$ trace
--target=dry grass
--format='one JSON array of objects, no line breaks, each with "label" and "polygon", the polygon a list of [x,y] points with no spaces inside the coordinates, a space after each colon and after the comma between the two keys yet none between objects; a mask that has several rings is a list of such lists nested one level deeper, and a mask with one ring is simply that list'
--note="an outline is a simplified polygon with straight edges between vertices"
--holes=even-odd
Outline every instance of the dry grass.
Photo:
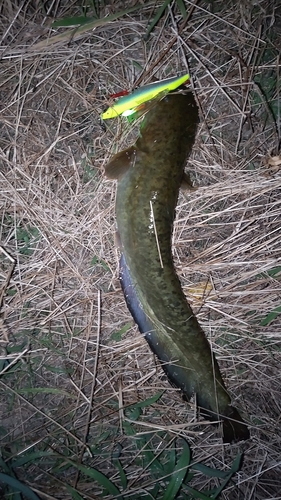
[{"label": "dry grass", "polygon": [[[51,35],[50,16],[63,17],[78,15],[77,2],[51,1],[49,16],[45,15],[40,1],[12,2],[7,0],[1,8],[2,57],[1,62],[1,278],[3,282],[1,359],[1,438],[4,457],[21,458],[28,452],[46,451],[53,454],[17,468],[17,474],[43,498],[72,499],[66,484],[76,488],[85,499],[100,498],[101,490],[95,481],[86,480],[76,469],[58,460],[59,456],[96,468],[118,483],[116,471],[112,466],[112,454],[122,449],[121,459],[128,478],[128,490],[136,497],[140,487],[151,480],[149,473],[133,463],[136,450],[125,432],[127,404],[134,404],[165,390],[161,399],[144,410],[140,418],[141,430],[162,429],[169,440],[178,435],[186,437],[197,460],[222,469],[227,468],[239,450],[245,452],[244,466],[237,479],[238,488],[230,483],[220,498],[256,500],[280,498],[280,397],[281,325],[279,316],[261,326],[261,321],[280,304],[280,167],[268,164],[269,156],[277,156],[280,138],[280,116],[276,110],[280,105],[280,63],[277,53],[281,43],[280,16],[273,17],[273,2],[196,2],[190,20],[177,36],[180,14],[174,9],[168,10],[146,43],[142,38],[153,9],[147,6],[79,36],[77,40],[33,47]],[[182,72],[189,69],[201,111],[201,120],[197,138],[188,166],[199,189],[189,194],[180,195],[174,238],[175,263],[187,294],[198,284],[211,283],[211,290],[203,298],[189,297],[217,356],[235,404],[242,409],[251,425],[252,440],[242,445],[222,446],[215,427],[196,425],[193,408],[182,402],[177,391],[171,388],[135,327],[125,305],[118,281],[118,257],[114,242],[114,207],[115,185],[103,178],[102,168],[112,153],[131,141],[131,132],[121,120],[110,122],[104,131],[98,116],[108,103],[107,95],[132,86],[138,79],[142,84]],[[121,3],[102,8],[101,17],[123,9]],[[198,473],[192,486],[199,489],[210,485]],[[113,336],[124,329],[121,341]],[[191,11],[193,3],[186,0],[186,8]],[[271,81],[278,87],[269,90]]]}]

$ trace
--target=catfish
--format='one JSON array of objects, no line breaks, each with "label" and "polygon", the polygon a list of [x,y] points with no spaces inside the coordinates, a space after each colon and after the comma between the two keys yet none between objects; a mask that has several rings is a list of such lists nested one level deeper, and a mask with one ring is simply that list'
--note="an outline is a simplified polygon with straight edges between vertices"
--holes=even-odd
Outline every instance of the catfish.
[{"label": "catfish", "polygon": [[127,305],[140,331],[159,360],[171,383],[182,390],[184,396],[189,399],[194,395],[198,406],[209,418],[222,422],[224,442],[228,442],[249,439],[249,431],[237,409],[231,405],[231,399],[224,382],[217,362],[206,336],[186,299],[174,267],[171,241],[177,201],[181,184],[189,181],[184,172],[185,164],[194,144],[198,122],[198,109],[192,92],[180,92],[169,94],[155,104],[146,114],[140,127],[140,135],[134,145],[114,155],[105,168],[105,174],[109,179],[118,179],[116,199],[116,215],[119,245],[121,254],[120,265],[120,280]]}]

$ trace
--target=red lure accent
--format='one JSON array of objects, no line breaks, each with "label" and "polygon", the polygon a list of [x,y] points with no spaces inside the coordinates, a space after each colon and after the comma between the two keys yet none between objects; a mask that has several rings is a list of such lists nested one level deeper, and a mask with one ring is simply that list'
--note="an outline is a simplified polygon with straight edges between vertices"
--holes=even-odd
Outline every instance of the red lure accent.
[{"label": "red lure accent", "polygon": [[[114,99],[125,96],[125,95],[129,95],[130,92],[127,90],[123,90],[119,92],[114,94],[110,94],[109,97],[110,98]],[[188,83],[189,83],[189,78],[182,84],[185,85]]]},{"label": "red lure accent", "polygon": [[117,93],[109,95],[110,96],[108,97],[113,99],[121,97],[129,94],[129,91],[128,90],[124,90],[122,91],[121,91]]}]

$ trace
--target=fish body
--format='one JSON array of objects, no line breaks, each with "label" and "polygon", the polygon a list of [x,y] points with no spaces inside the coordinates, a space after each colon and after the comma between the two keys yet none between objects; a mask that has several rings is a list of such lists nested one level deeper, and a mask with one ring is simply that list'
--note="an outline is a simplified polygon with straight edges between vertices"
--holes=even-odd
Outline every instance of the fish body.
[{"label": "fish body", "polygon": [[154,353],[158,356],[166,373],[173,384],[180,388],[188,399],[196,393],[197,404],[205,410],[211,418],[223,421],[224,442],[249,438],[248,430],[237,410],[231,406],[231,401],[215,358],[212,354],[209,343],[192,310],[187,301],[174,268],[171,246],[172,230],[179,190],[183,177],[185,163],[194,142],[198,120],[198,110],[192,93],[184,94],[169,94],[155,105],[146,115],[142,123],[139,137],[135,145],[115,155],[104,169],[108,178],[118,178],[116,202],[116,214],[121,253],[120,268],[120,279],[128,307]]},{"label": "fish body", "polygon": [[176,89],[180,86],[186,83],[189,78],[189,74],[185,74],[179,77],[174,77],[156,82],[143,86],[129,94],[122,97],[114,104],[114,106],[108,108],[101,116],[104,120],[106,119],[115,118],[120,115],[124,113],[128,114],[133,110],[142,104],[157,97],[160,94],[171,91]]}]

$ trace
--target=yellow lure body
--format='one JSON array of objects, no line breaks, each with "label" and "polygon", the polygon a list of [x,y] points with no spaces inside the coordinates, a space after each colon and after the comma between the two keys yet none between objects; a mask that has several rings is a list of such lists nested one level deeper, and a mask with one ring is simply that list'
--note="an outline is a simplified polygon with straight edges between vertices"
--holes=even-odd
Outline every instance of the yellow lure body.
[{"label": "yellow lure body", "polygon": [[185,74],[179,77],[174,77],[163,80],[146,85],[140,88],[135,90],[128,95],[121,97],[114,105],[110,107],[101,115],[102,119],[108,119],[115,118],[120,115],[128,115],[134,112],[134,110],[144,103],[151,100],[155,98],[160,94],[167,93],[176,89],[180,86],[186,83],[189,79],[189,74]]}]

